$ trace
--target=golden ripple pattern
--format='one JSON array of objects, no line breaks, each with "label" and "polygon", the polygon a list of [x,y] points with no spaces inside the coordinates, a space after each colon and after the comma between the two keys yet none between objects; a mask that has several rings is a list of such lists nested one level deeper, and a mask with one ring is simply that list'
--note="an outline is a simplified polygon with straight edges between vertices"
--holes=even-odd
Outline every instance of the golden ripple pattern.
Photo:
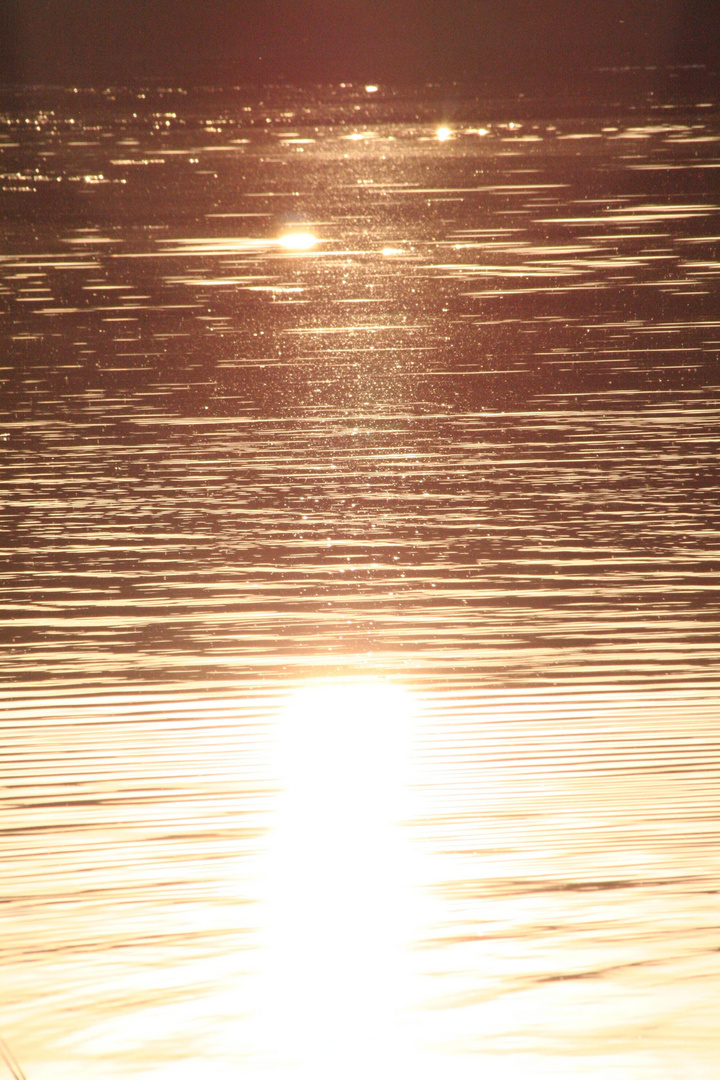
[{"label": "golden ripple pattern", "polygon": [[674,103],[580,119],[536,119],[528,106],[462,102],[451,119],[434,102],[371,85],[306,92],[36,91],[21,102],[5,90],[0,109],[0,172],[5,240],[0,258],[0,522],[4,538],[0,615],[4,957],[0,1034],[32,1080],[267,1076],[576,1077],[714,1077],[717,1068],[717,858],[720,386],[718,108]]}]

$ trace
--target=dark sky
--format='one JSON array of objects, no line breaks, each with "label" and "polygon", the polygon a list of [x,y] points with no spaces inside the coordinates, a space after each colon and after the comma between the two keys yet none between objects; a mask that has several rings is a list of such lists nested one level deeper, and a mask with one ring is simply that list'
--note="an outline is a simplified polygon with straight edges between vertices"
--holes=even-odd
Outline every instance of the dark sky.
[{"label": "dark sky", "polygon": [[716,68],[720,60],[720,0],[0,0],[0,82],[85,85],[157,80],[190,84],[287,80],[297,82],[373,80],[396,83],[452,79],[520,85],[527,79],[554,81],[578,79],[597,66],[703,63]]}]

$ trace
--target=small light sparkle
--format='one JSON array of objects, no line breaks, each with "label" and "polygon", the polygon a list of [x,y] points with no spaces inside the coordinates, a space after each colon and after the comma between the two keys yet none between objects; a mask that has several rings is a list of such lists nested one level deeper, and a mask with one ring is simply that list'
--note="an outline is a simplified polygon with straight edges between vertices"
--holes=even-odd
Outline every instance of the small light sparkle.
[{"label": "small light sparkle", "polygon": [[290,251],[304,251],[312,249],[318,242],[318,238],[311,233],[306,231],[298,231],[285,234],[279,238],[278,242],[280,246]]}]

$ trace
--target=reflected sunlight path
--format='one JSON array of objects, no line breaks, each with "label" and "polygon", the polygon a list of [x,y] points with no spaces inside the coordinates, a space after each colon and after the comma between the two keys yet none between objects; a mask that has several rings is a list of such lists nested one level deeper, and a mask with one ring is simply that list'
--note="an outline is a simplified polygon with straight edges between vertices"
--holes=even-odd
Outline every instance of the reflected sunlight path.
[{"label": "reflected sunlight path", "polygon": [[263,974],[262,1040],[270,1049],[271,1060],[291,1075],[312,1077],[390,1075],[408,1060],[403,1014],[408,1009],[411,978],[408,947],[412,943],[414,900],[410,872],[410,851],[398,825],[408,808],[407,780],[414,701],[404,689],[381,682],[306,685],[293,695],[279,720],[275,750],[277,769],[283,785],[267,857],[267,908],[265,966]]}]

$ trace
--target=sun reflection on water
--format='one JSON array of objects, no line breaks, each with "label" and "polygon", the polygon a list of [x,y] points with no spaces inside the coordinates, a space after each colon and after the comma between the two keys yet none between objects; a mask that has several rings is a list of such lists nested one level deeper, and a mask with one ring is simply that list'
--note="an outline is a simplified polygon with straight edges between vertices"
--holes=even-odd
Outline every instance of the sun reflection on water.
[{"label": "sun reflection on water", "polygon": [[266,941],[263,998],[264,1042],[272,1047],[272,1057],[293,1076],[390,1075],[408,1058],[402,1030],[411,980],[407,960],[413,932],[413,891],[409,873],[410,851],[399,824],[407,808],[407,782],[414,703],[407,690],[380,681],[308,685],[297,691],[286,706],[277,726],[276,762],[283,789],[278,801],[275,825],[268,852]]},{"label": "sun reflection on water", "polygon": [[310,250],[318,244],[318,238],[308,231],[294,231],[285,234],[279,238],[278,242],[280,246],[290,251],[305,251]]}]

